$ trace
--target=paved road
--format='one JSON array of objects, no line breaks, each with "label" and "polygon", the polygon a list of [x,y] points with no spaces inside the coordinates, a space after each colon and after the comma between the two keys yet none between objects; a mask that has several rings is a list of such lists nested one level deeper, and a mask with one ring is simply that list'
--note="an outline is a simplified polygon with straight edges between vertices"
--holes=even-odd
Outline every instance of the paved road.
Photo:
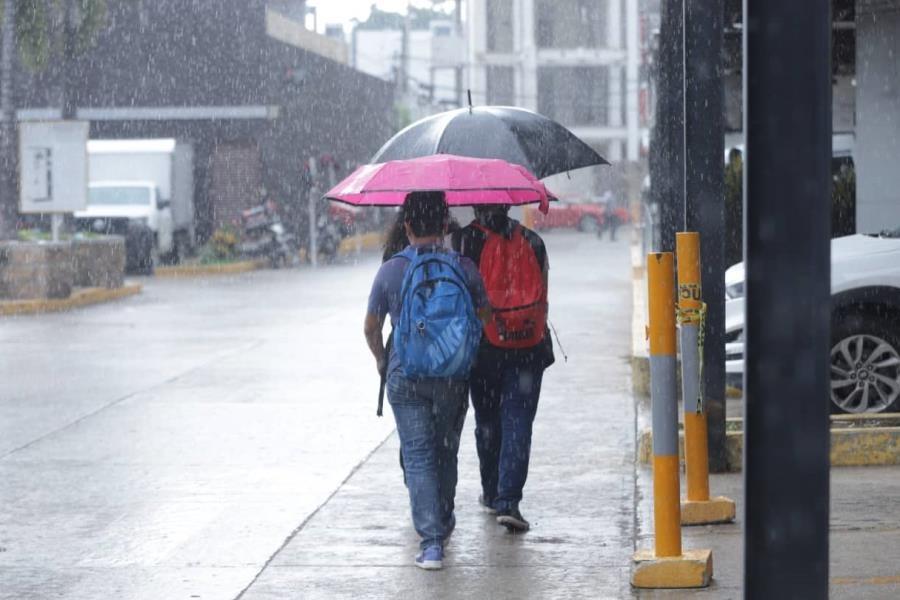
[{"label": "paved road", "polygon": [[532,462],[521,510],[534,526],[526,535],[512,536],[476,506],[480,486],[470,410],[460,452],[460,482],[457,495],[457,526],[448,545],[444,571],[425,573],[411,564],[419,542],[409,522],[408,501],[397,463],[398,440],[393,435],[277,553],[241,600],[312,599],[389,599],[410,597],[456,599],[615,599],[630,596],[630,566],[635,537],[634,406],[630,389],[631,292],[628,244],[596,240],[592,235],[547,235],[551,267],[551,316],[570,356],[567,364],[562,358],[546,372],[534,433]]},{"label": "paved road", "polygon": [[360,264],[322,269],[256,273],[233,278],[186,281],[147,281],[142,297],[59,315],[4,319],[0,331],[0,551],[0,598],[234,598],[284,540],[393,429],[390,420],[373,418],[377,379],[361,337],[363,303],[376,262],[372,259]]},{"label": "paved road", "polygon": [[[393,419],[373,417],[378,381],[360,334],[363,305],[377,261],[371,257],[358,264],[188,281],[147,281],[143,296],[66,314],[4,319],[0,328],[0,574],[0,598],[22,600],[32,598],[234,598],[283,554],[279,549],[302,538],[300,526],[336,491],[335,502],[354,487],[340,484],[391,434]],[[570,406],[574,418],[544,419],[537,440],[548,451],[557,435],[579,435],[601,453],[592,464],[611,458],[625,468],[633,451],[631,403],[617,393],[628,386],[623,374],[609,390],[599,389],[593,373],[605,359],[627,355],[629,297],[626,246],[575,234],[549,235],[553,275],[554,317],[572,358],[569,367],[557,366],[548,377],[548,405]],[[613,491],[604,513],[578,506],[590,523],[572,523],[567,506],[556,506],[552,487],[535,503],[531,515],[537,525],[568,522],[569,531],[589,531],[609,517],[613,543],[629,546],[624,554],[611,547],[601,552],[612,570],[611,581],[619,590],[630,551],[630,470],[601,481]],[[404,511],[405,501],[397,492],[398,471],[387,467],[392,488],[374,491],[372,511]],[[618,423],[612,433],[602,433],[580,419],[604,414]],[[396,459],[392,439],[358,472]],[[555,533],[529,537],[535,548],[555,548]],[[391,526],[407,542],[412,534],[402,517]],[[547,451],[550,464],[573,463],[573,456]],[[547,465],[538,477],[549,487],[556,480]],[[584,477],[587,490],[596,477],[572,470],[570,477]],[[472,480],[463,485],[466,501],[473,500]],[[477,534],[461,523],[459,539]],[[381,493],[391,494],[391,504],[382,504]],[[286,597],[297,597],[297,588],[288,588]],[[582,570],[582,582],[595,580]],[[556,576],[567,578],[563,564]]]}]

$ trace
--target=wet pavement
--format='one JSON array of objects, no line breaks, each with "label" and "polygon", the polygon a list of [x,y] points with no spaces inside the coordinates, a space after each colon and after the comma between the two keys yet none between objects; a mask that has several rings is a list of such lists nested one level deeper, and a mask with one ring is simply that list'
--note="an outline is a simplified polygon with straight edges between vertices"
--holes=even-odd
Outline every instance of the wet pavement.
[{"label": "wet pavement", "polygon": [[358,463],[393,430],[389,421],[373,419],[378,378],[361,338],[364,301],[376,262],[373,258],[363,265],[311,270],[271,271],[208,280],[148,281],[141,297],[64,314],[2,319],[0,342],[0,598],[235,598],[290,533],[326,499]]},{"label": "wet pavement", "polygon": [[557,363],[546,372],[534,432],[531,469],[521,510],[533,527],[526,535],[511,535],[477,507],[480,489],[471,410],[460,450],[460,482],[457,495],[457,526],[447,547],[443,572],[423,572],[412,564],[419,542],[410,522],[407,496],[398,464],[398,441],[393,434],[309,521],[278,552],[241,598],[252,600],[284,598],[390,598],[411,597],[464,598],[619,598],[630,595],[630,562],[634,547],[634,405],[630,393],[630,278],[627,244],[596,240],[592,235],[556,234],[546,236],[551,263],[551,316],[570,359],[566,363],[557,349]]},{"label": "wet pavement", "polygon": [[[417,547],[397,458],[398,445],[389,408],[384,419],[374,417],[378,380],[361,335],[362,313],[377,257],[319,270],[268,271],[200,280],[148,281],[141,297],[64,314],[2,319],[0,341],[0,599],[173,599],[392,598],[420,595],[441,598],[737,598],[741,596],[741,475],[714,475],[711,489],[738,501],[738,524],[685,529],[685,548],[713,548],[716,577],[708,591],[634,592],[629,585],[632,552],[651,543],[651,471],[634,463],[634,438],[644,405],[630,394],[631,287],[628,245],[574,233],[547,234],[551,263],[551,316],[570,358],[548,369],[535,426],[531,472],[521,509],[534,527],[525,535],[511,535],[478,509],[478,473],[470,411],[460,453],[457,527],[449,543],[444,571],[425,573],[411,564]],[[832,473],[832,598],[900,598],[900,532],[896,500],[900,493],[900,468],[835,469]]]},{"label": "wet pavement", "polygon": [[[327,562],[354,574],[353,596],[388,597],[384,575],[384,564],[415,578],[421,575],[411,565],[415,534],[409,524],[391,417],[374,417],[378,379],[360,333],[364,303],[378,259],[370,257],[357,264],[310,270],[270,271],[201,280],[147,281],[141,297],[63,314],[3,319],[0,343],[0,598],[234,598],[253,582],[245,597],[266,594],[282,597],[333,597],[347,573],[285,566]],[[451,550],[473,569],[510,568],[522,574],[520,590],[561,588],[627,590],[627,566],[631,551],[633,419],[626,369],[629,285],[627,245],[570,233],[548,235],[553,275],[553,318],[570,358],[548,371],[535,439],[535,465],[523,508],[536,527],[527,537],[511,538],[474,510],[477,472],[470,429],[461,453],[460,522]],[[566,491],[572,484],[588,496],[577,506],[568,505]],[[554,577],[529,575],[536,563],[550,560]],[[336,547],[340,539],[315,534],[345,528],[346,553]],[[274,580],[276,573],[308,579],[309,587]],[[351,501],[355,489],[375,504],[362,505]],[[304,555],[303,541],[323,540]],[[581,440],[575,448],[560,439]],[[491,577],[476,584],[492,588]]]}]

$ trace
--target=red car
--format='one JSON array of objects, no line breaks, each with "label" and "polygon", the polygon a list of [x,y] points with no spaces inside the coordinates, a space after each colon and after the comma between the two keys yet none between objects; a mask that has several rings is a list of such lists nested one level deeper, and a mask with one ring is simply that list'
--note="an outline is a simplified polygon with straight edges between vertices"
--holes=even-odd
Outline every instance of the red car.
[{"label": "red car", "polygon": [[602,229],[606,222],[606,208],[603,204],[579,202],[561,200],[557,202],[551,202],[548,214],[544,215],[534,207],[530,206],[526,208],[527,214],[526,222],[531,221],[533,229],[540,230],[555,228],[575,228],[580,231],[596,233]]}]

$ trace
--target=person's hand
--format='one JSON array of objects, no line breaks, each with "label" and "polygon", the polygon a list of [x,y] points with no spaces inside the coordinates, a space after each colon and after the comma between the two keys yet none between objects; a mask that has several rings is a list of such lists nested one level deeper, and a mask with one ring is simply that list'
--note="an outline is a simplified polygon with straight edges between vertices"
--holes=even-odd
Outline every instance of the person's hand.
[{"label": "person's hand", "polygon": [[379,374],[382,378],[386,378],[387,366],[387,361],[385,357],[376,360],[376,366]]}]

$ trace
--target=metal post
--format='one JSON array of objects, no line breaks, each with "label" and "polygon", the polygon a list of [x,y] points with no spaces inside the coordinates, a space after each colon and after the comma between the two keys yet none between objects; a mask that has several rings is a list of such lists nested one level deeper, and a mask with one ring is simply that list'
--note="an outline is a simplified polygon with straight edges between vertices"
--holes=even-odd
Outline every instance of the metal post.
[{"label": "metal post", "polygon": [[676,387],[675,299],[674,288],[674,259],[672,253],[655,253],[648,257],[649,330],[653,450],[654,531],[655,543],[655,553],[657,557],[681,556],[680,504],[678,413]]},{"label": "metal post", "polygon": [[12,12],[5,7],[11,6],[4,3],[4,14],[0,26],[0,239],[14,238],[15,234],[18,201],[16,180],[17,172],[17,153],[13,78],[16,62],[13,57],[15,45],[15,30],[14,19],[7,16]]},{"label": "metal post", "polygon": [[309,263],[315,268],[318,264],[317,256],[318,252],[317,233],[317,212],[316,207],[319,193],[318,186],[318,175],[317,162],[314,156],[309,159],[310,187],[308,201],[309,239]]},{"label": "metal post", "polygon": [[675,245],[675,233],[681,222],[680,216],[683,205],[684,195],[683,80],[684,73],[683,54],[683,0],[663,0],[662,7],[658,59],[658,96],[652,154],[650,162],[653,200],[659,207],[660,239],[660,249],[672,251]]},{"label": "metal post", "polygon": [[678,283],[678,303],[684,413],[684,449],[687,486],[686,500],[681,505],[681,525],[698,525],[733,521],[735,516],[735,503],[729,498],[721,497],[711,498],[709,482],[708,421],[706,396],[702,386],[707,366],[702,361],[701,352],[707,343],[704,339],[707,319],[701,283],[701,255],[700,234],[696,232],[680,232],[676,235]]},{"label": "metal post", "polygon": [[55,243],[60,241],[60,234],[63,224],[63,214],[59,213],[51,213],[51,241]]},{"label": "metal post", "polygon": [[707,421],[705,399],[701,390],[700,334],[704,319],[700,275],[701,268],[699,234],[694,232],[678,232],[676,236],[678,285],[678,305],[680,320],[680,345],[682,372],[682,393],[684,408],[685,464],[688,501],[709,501]]},{"label": "metal post", "polygon": [[706,324],[706,343],[703,350],[703,394],[705,399],[709,434],[709,463],[713,473],[727,470],[727,454],[725,444],[725,342],[724,239],[725,233],[724,196],[724,104],[721,71],[723,12],[720,4],[706,0],[684,0],[684,206],[684,230],[699,232],[704,255],[702,263],[702,286],[707,307]]},{"label": "metal post", "polygon": [[745,0],[744,66],[746,155],[745,170],[745,380],[745,427],[744,466],[745,488],[744,589],[748,599],[828,597],[829,465],[830,210],[831,114],[831,1],[793,2],[782,0]]}]

